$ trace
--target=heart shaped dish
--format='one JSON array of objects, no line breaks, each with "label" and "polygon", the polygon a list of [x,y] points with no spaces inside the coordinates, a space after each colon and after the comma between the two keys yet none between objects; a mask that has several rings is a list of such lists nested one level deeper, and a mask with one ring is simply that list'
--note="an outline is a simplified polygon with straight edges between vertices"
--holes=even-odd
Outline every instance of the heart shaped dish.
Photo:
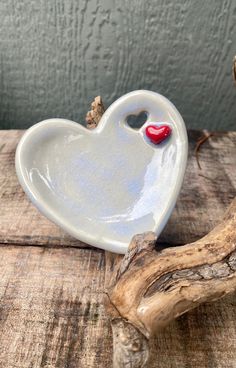
[{"label": "heart shaped dish", "polygon": [[[172,103],[164,97],[154,92],[142,90],[126,94],[113,103],[105,112],[97,128],[89,130],[77,123],[62,119],[52,119],[41,122],[30,128],[23,136],[17,148],[16,157],[16,170],[20,183],[34,205],[46,216],[76,238],[96,247],[119,253],[125,253],[133,235],[147,231],[154,231],[159,235],[169,218],[181,188],[187,160],[187,138],[185,126],[182,118]],[[145,133],[149,125],[159,127],[163,125],[171,129],[171,134],[159,144],[154,144]],[[144,110],[147,114],[147,120],[140,129],[133,129],[127,123],[127,117],[132,114],[139,114]]]}]

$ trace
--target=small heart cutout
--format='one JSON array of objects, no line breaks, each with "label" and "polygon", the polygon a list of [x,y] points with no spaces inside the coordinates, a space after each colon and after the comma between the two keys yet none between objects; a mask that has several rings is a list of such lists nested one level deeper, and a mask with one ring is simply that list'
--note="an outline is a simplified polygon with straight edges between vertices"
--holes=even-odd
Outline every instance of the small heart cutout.
[{"label": "small heart cutout", "polygon": [[153,144],[159,144],[169,137],[170,136],[172,131],[170,127],[167,125],[156,126],[154,125],[150,125],[145,128],[146,136],[150,139]]},{"label": "small heart cutout", "polygon": [[126,121],[129,126],[134,129],[138,129],[143,126],[145,122],[146,122],[148,117],[148,113],[146,111],[142,111],[136,115],[132,114],[127,116]]}]

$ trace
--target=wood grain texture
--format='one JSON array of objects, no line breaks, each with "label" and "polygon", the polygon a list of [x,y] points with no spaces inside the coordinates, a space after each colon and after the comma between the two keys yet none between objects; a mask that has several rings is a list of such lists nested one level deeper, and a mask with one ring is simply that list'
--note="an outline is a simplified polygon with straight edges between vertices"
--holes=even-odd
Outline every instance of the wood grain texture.
[{"label": "wood grain texture", "polygon": [[[101,303],[103,298],[104,280],[104,252],[69,248],[59,249],[51,248],[15,246],[0,246],[0,367],[5,368],[90,368],[98,367],[110,368],[112,363],[112,338],[109,323]],[[200,307],[175,321],[159,334],[152,342],[152,356],[149,368],[177,368],[181,367],[196,368],[235,368],[236,330],[236,298],[232,295],[214,304],[206,304]]]},{"label": "wood grain texture", "polygon": [[235,118],[236,114],[235,95],[231,73],[232,60],[236,49],[236,3],[232,1],[197,2],[193,0],[150,1],[132,0],[112,1],[102,0],[63,0],[59,2],[54,0],[13,0],[0,2],[0,128],[25,128],[42,119],[57,116],[83,122],[87,107],[87,103],[97,95],[102,95],[106,106],[123,94],[132,90],[141,88],[150,89],[164,94],[174,102],[184,117],[188,126],[192,128],[225,129],[236,129]]},{"label": "wood grain texture", "polygon": [[[188,165],[182,190],[175,209],[164,231],[159,238],[159,242],[175,245],[188,243],[196,240],[210,231],[217,223],[232,200],[236,195],[236,133],[232,132],[213,136],[201,146],[199,154],[202,170],[198,168],[194,152],[197,140],[205,133],[198,131],[189,131],[189,154]],[[1,131],[0,136],[0,221],[0,243],[23,244],[87,247],[89,246],[71,237],[49,221],[37,211],[26,197],[17,180],[15,172],[14,162],[15,150],[22,133],[21,131]]]},{"label": "wood grain texture", "polygon": [[110,359],[109,354],[111,347],[109,324],[104,314],[102,303],[104,280],[104,253],[89,250],[63,249],[47,249],[35,247],[20,247],[9,246],[0,248],[0,367],[5,368],[52,368],[103,367],[106,361],[106,368]]},{"label": "wood grain texture", "polygon": [[[99,367],[110,368],[112,359],[112,337],[108,321],[101,304],[104,287],[110,279],[117,259],[110,255],[110,267],[105,271],[104,252],[93,249],[79,249],[83,246],[65,234],[39,214],[27,200],[16,179],[14,168],[14,154],[17,142],[23,133],[19,131],[2,131],[0,135],[0,296],[0,368],[90,368]],[[198,171],[196,160],[193,156],[193,150],[196,141],[202,132],[189,132],[190,144],[189,165],[181,198],[165,232],[164,239],[183,243],[190,238],[199,237],[215,224],[235,194],[235,147],[236,133],[229,133],[220,137],[213,137],[202,146],[199,154],[202,170]],[[213,304],[205,304],[175,321],[159,334],[152,342],[153,347],[150,368],[236,368],[236,299],[234,294]]]}]

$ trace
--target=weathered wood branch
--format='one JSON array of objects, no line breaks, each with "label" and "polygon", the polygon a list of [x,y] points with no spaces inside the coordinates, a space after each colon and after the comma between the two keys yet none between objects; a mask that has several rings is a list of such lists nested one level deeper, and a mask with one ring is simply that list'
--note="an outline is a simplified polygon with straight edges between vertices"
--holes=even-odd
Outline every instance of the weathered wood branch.
[{"label": "weathered wood branch", "polygon": [[106,295],[106,307],[111,319],[114,349],[113,354],[114,368],[141,368],[145,366],[149,357],[149,347],[148,340],[162,328],[168,324],[174,319],[204,302],[216,300],[236,290],[236,197],[222,221],[207,235],[198,241],[182,246],[158,250],[156,235],[150,232],[134,236],[131,242],[127,253],[116,268]]},{"label": "weathered wood branch", "polygon": [[[196,242],[182,246],[170,248],[158,251],[155,234],[149,233],[134,236],[127,253],[121,263],[107,294],[107,309],[112,321],[113,335],[117,334],[117,321],[124,321],[129,324],[139,332],[140,359],[138,364],[129,365],[135,367],[143,367],[147,361],[148,351],[147,340],[174,319],[202,303],[216,300],[236,290],[236,198],[232,204],[224,220],[213,230],[203,238]],[[126,363],[128,355],[130,361],[137,361],[138,351],[127,348],[126,355],[122,352],[124,359],[120,358],[122,339],[116,341],[114,348],[114,367],[130,367]],[[137,339],[132,340],[132,334],[129,344],[135,347]],[[144,354],[144,346],[147,349]]]},{"label": "weathered wood branch", "polygon": [[105,111],[105,109],[102,101],[101,96],[97,96],[94,100],[91,105],[91,110],[89,111],[88,112],[86,116],[86,124],[89,129],[94,129],[98,124],[101,118],[101,117]]}]

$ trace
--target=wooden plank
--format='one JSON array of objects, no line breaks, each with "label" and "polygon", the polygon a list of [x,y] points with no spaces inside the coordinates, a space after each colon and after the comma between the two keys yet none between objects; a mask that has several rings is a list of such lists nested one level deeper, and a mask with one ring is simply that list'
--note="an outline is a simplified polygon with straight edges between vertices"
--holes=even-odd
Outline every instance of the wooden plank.
[{"label": "wooden plank", "polygon": [[[181,244],[193,241],[207,233],[218,221],[222,216],[227,206],[236,194],[236,132],[230,132],[219,135],[217,133],[202,145],[199,154],[202,170],[198,168],[194,152],[197,140],[202,136],[203,132],[197,131],[189,131],[189,157],[187,170],[182,190],[175,209],[164,231],[161,235],[159,241],[170,244]],[[28,200],[19,185],[15,174],[14,157],[17,143],[22,135],[22,131],[0,131],[0,213],[0,243],[46,245],[87,247],[88,246],[71,237],[49,221],[36,210]]]},{"label": "wooden plank", "polygon": [[[69,248],[52,248],[25,246],[8,246],[0,246],[0,367],[5,368],[92,368],[96,367],[111,368],[112,352],[112,340],[110,327],[103,308],[102,302],[105,279],[104,252],[86,249]],[[232,295],[214,304],[207,304],[181,317],[164,330],[159,332],[157,337],[152,342],[153,350],[149,368],[177,368],[181,367],[196,368],[235,368],[236,334],[236,296]]]},{"label": "wooden plank", "polygon": [[103,295],[104,279],[104,253],[88,250],[79,250],[70,248],[64,249],[48,249],[37,247],[6,246],[0,248],[0,366],[5,368],[56,367],[102,367],[104,361],[110,360],[111,343],[108,324],[101,303]]}]

